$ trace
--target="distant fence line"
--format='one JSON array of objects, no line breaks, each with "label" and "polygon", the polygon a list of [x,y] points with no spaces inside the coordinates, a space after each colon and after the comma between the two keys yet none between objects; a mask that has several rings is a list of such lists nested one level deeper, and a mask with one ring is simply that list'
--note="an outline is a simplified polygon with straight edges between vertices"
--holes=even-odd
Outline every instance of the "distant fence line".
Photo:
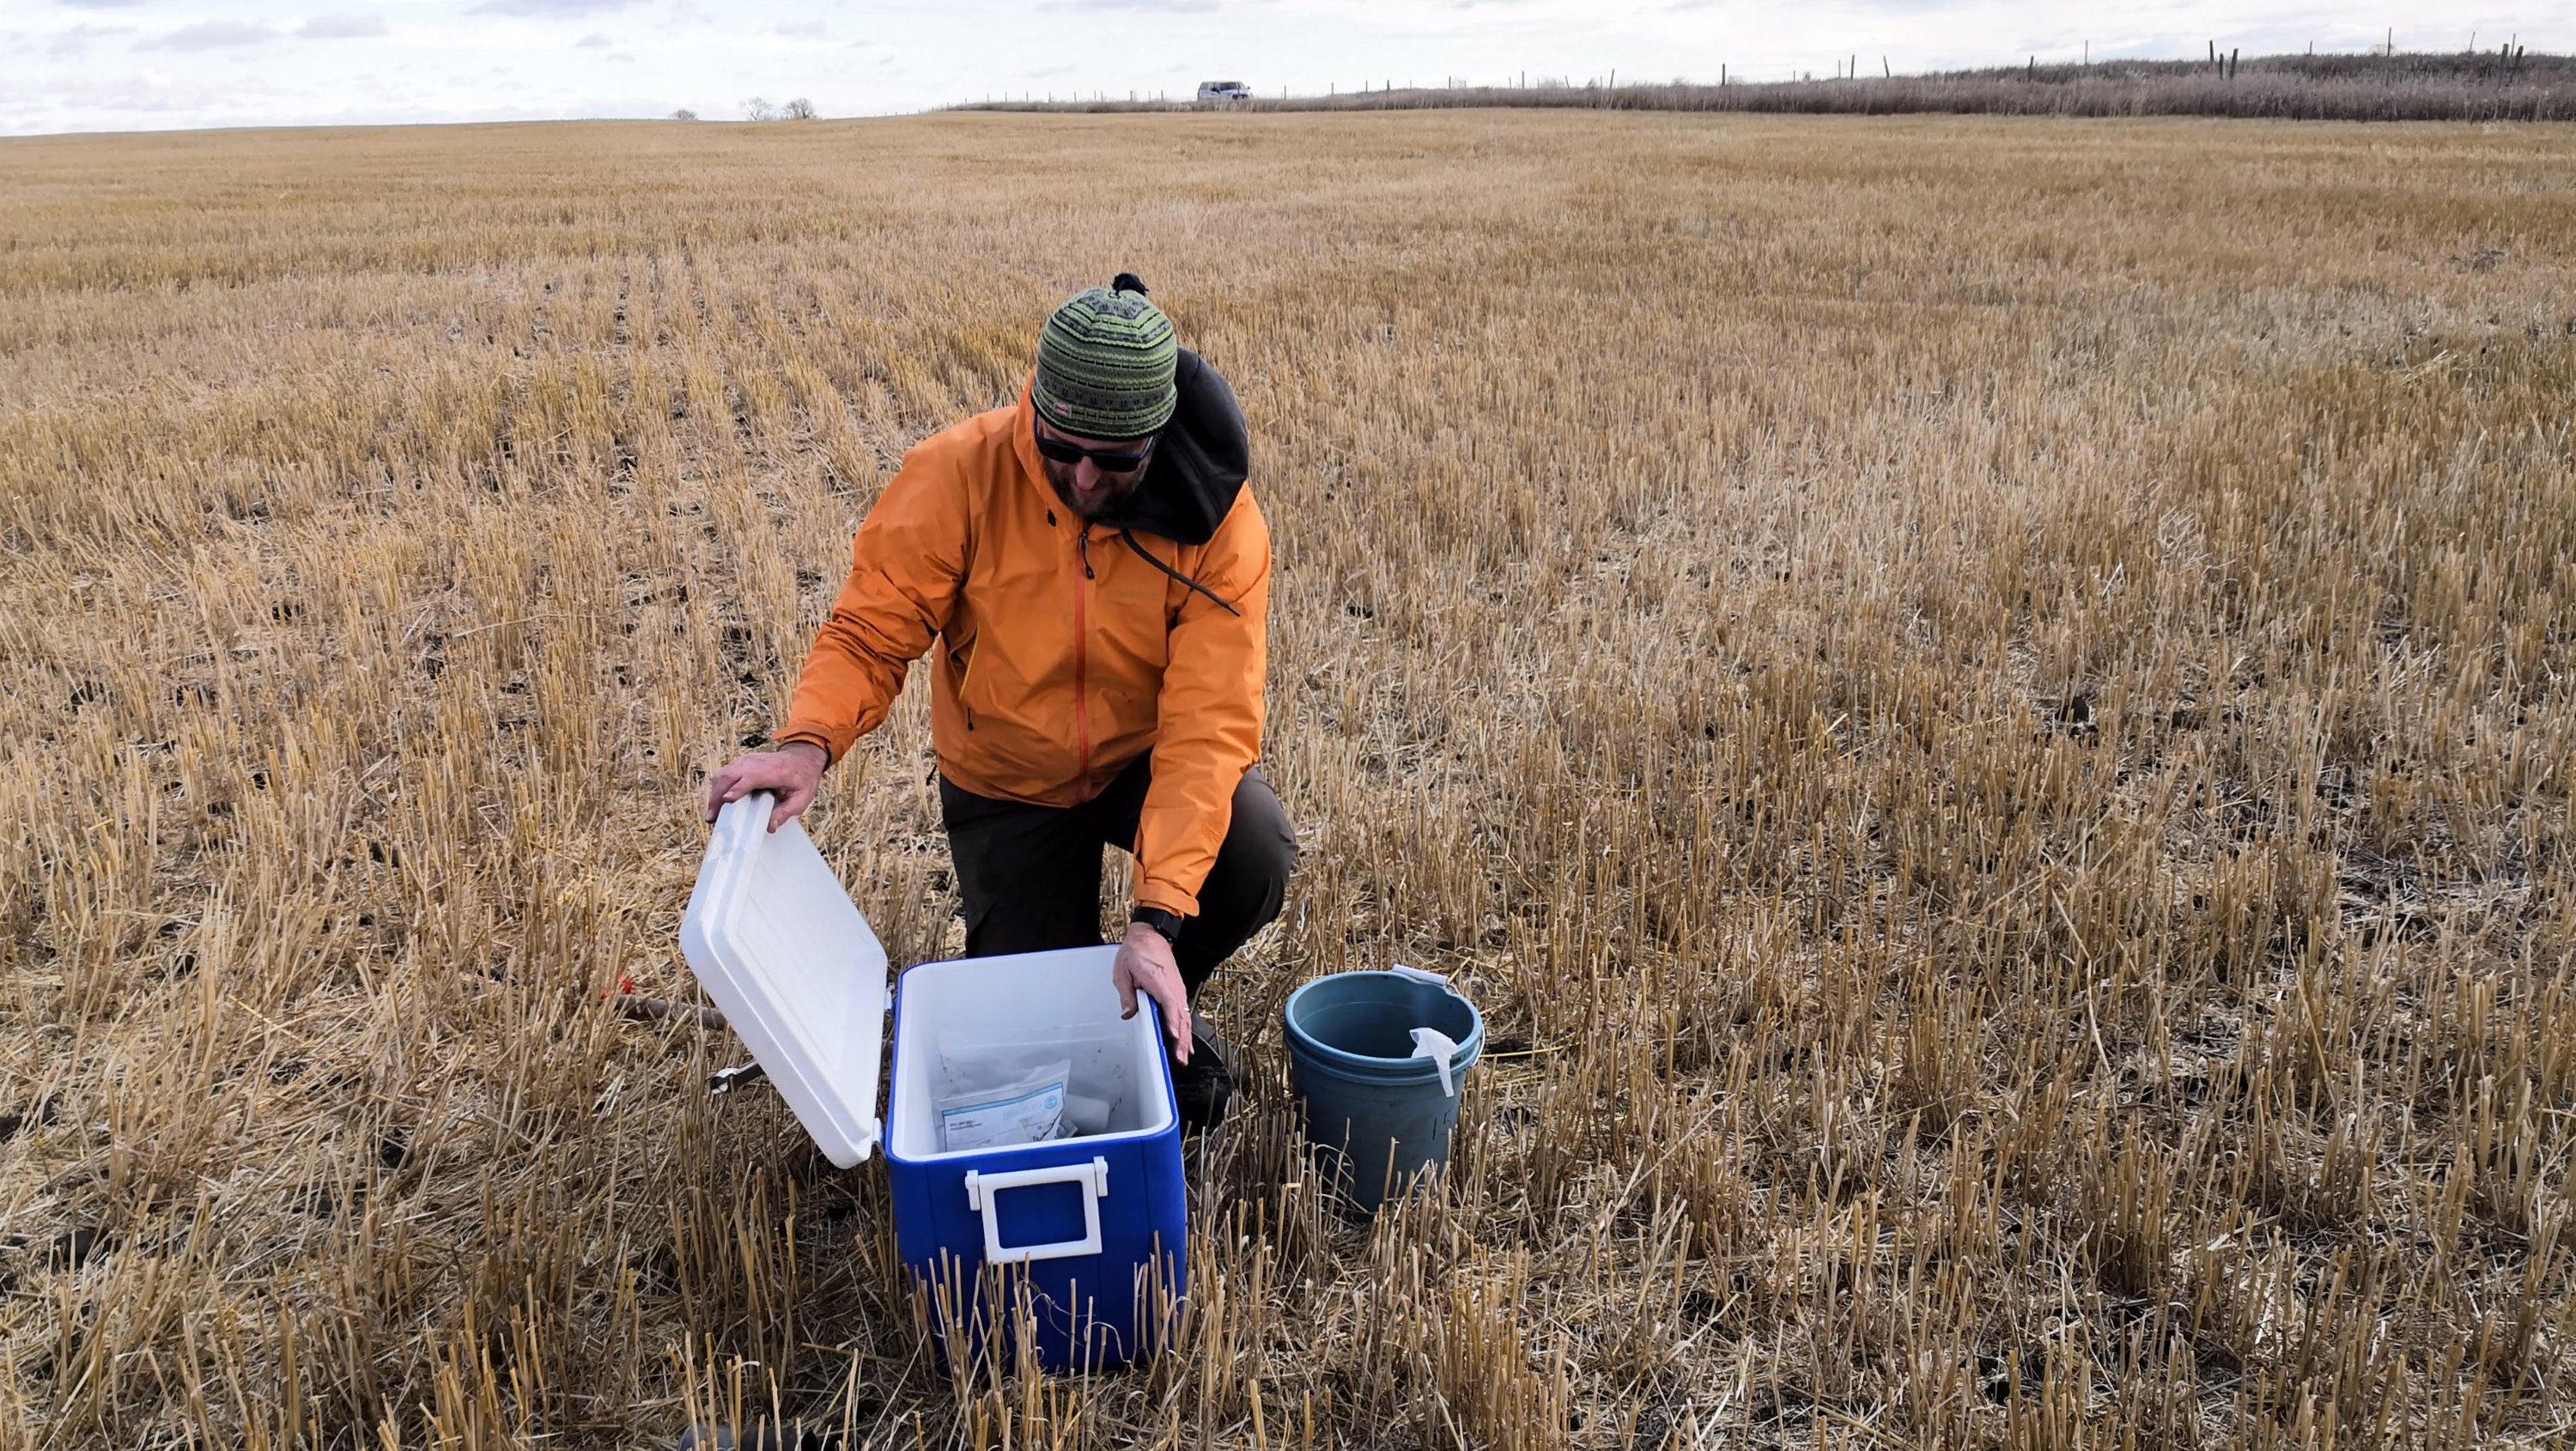
[{"label": "distant fence line", "polygon": [[1298,97],[1262,97],[1228,102],[1082,100],[972,102],[954,109],[1080,113],[1200,111],[1348,111],[1499,107],[1844,114],[1958,113],[2090,117],[2174,115],[2356,121],[2576,121],[2576,56],[2490,53],[2239,57],[2213,48],[2209,61],[2125,61],[2009,67],[1922,75],[1893,75],[1879,56],[1882,74],[1870,75],[1848,60],[1835,80],[1629,84],[1543,82],[1533,85],[1390,88]]}]

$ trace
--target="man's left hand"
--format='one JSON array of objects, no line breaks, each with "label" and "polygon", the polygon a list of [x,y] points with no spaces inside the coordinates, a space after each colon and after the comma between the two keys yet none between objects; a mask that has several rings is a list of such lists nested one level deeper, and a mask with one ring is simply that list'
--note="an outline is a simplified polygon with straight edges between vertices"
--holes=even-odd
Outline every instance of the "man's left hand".
[{"label": "man's left hand", "polygon": [[1186,992],[1169,940],[1145,923],[1130,923],[1113,964],[1113,982],[1119,992],[1123,1019],[1132,1019],[1138,1010],[1137,996],[1140,991],[1153,1000],[1161,1012],[1166,1031],[1172,1037],[1175,1061],[1186,1065],[1191,1053],[1191,1021]]}]

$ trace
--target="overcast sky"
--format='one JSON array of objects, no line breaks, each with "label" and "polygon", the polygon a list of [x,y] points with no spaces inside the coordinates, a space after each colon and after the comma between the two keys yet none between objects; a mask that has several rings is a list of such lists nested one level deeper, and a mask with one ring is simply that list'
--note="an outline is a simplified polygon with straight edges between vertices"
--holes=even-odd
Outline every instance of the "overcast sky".
[{"label": "overcast sky", "polygon": [[746,98],[808,98],[827,117],[903,112],[996,94],[1181,93],[1203,79],[1241,79],[1266,94],[1553,75],[1650,79],[1822,75],[1857,51],[1864,71],[1945,68],[2039,58],[2202,55],[2210,41],[2252,52],[2377,46],[2393,25],[2399,49],[2491,48],[2516,33],[2532,50],[2576,49],[2576,0],[2361,5],[2270,0],[1825,0],[1758,4],[1719,0],[978,0],[840,5],[804,0],[0,0],[0,135],[209,126],[656,116],[687,106],[709,120],[740,118]]}]

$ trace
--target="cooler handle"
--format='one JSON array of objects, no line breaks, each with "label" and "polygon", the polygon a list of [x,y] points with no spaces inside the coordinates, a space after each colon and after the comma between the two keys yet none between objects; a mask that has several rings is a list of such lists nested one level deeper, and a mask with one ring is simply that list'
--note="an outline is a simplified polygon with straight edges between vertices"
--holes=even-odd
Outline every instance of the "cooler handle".
[{"label": "cooler handle", "polygon": [[[988,1174],[970,1170],[965,1174],[965,1186],[970,1208],[981,1212],[986,1262],[1008,1263],[1097,1254],[1103,1249],[1098,1201],[1109,1193],[1109,1172],[1105,1158],[1095,1157],[1086,1164],[1073,1164]],[[996,1198],[1004,1190],[1057,1182],[1073,1182],[1082,1185],[1086,1233],[1082,1239],[1008,1247],[1000,1244]]]}]

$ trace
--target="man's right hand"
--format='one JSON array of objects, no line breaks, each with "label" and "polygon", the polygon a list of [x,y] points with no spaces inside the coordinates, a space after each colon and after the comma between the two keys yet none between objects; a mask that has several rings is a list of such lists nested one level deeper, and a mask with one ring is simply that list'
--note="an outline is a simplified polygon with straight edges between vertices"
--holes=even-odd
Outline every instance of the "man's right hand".
[{"label": "man's right hand", "polygon": [[775,750],[743,755],[717,772],[711,779],[704,818],[712,824],[722,807],[757,791],[771,791],[777,798],[766,829],[772,833],[807,809],[816,795],[828,758],[821,747],[806,741],[790,741]]}]

